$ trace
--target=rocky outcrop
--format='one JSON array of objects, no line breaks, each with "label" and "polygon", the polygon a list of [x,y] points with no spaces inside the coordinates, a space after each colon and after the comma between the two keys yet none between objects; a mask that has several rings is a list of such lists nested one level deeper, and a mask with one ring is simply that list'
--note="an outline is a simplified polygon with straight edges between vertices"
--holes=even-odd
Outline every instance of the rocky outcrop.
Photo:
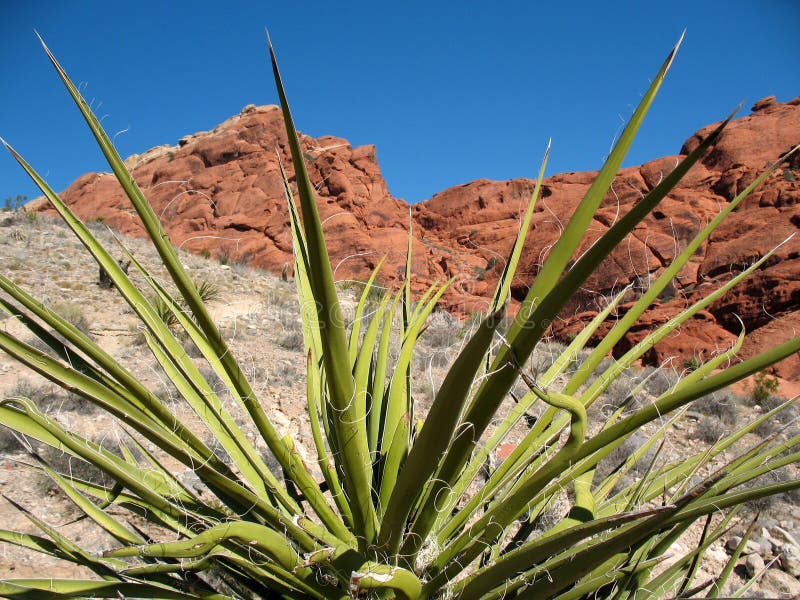
[{"label": "rocky outcrop", "polygon": [[[392,197],[379,169],[375,146],[352,147],[346,140],[330,136],[317,138],[301,135],[301,143],[318,201],[337,279],[365,279],[384,254],[388,256],[379,278],[389,286],[397,283],[402,275],[408,228],[412,224],[416,286],[455,277],[455,283],[443,300],[448,308],[463,314],[486,307],[499,277],[535,182],[526,178],[503,181],[478,180],[449,189],[413,206]],[[280,110],[274,106],[250,106],[212,131],[186,136],[175,147],[163,146],[127,159],[128,166],[156,210],[175,245],[274,271],[291,269],[291,241],[278,160],[285,164],[291,181],[293,172]],[[703,359],[729,346],[744,325],[751,334],[741,354],[749,356],[800,331],[800,240],[790,237],[800,229],[800,157],[796,156],[771,175],[711,236],[616,351],[621,352],[684,307],[707,294],[752,261],[782,243],[771,259],[753,278],[712,305],[648,353],[648,362],[659,363],[671,356]],[[597,271],[553,326],[555,335],[567,336],[579,328],[609,296],[631,284],[622,312],[710,220],[770,164],[800,141],[800,97],[784,105],[771,97],[757,102],[750,115],[731,122],[719,142]],[[511,295],[521,301],[555,241],[597,174],[588,172],[558,174],[545,180]],[[650,190],[712,130],[712,124],[689,138],[678,155],[660,158],[619,172],[580,249],[584,251]],[[128,234],[143,235],[142,226],[112,174],[82,175],[62,196],[82,218],[97,218]],[[800,379],[800,357],[778,366],[783,377]]]},{"label": "rocky outcrop", "polygon": [[[763,269],[684,325],[678,335],[670,335],[647,354],[646,361],[657,365],[672,356],[681,357],[675,366],[708,357],[730,346],[743,325],[750,334],[741,354],[746,357],[800,332],[800,240],[793,236],[800,228],[800,158],[796,154],[746,199],[698,250],[683,270],[616,350],[619,354],[642,339],[649,332],[772,249],[782,243]],[[712,151],[696,165],[660,205],[604,263],[554,325],[555,333],[563,338],[578,330],[607,298],[631,284],[631,301],[683,251],[690,240],[729,202],[755,180],[764,168],[800,142],[800,97],[785,105],[768,98],[757,102],[751,115],[732,122]],[[413,208],[431,247],[457,248],[446,264],[463,275],[466,260],[476,282],[468,290],[481,297],[492,291],[503,264],[492,259],[506,256],[517,228],[518,217],[535,182],[524,179],[505,182],[478,181],[447,190]],[[521,300],[566,222],[593,182],[595,173],[565,173],[546,179],[512,294]],[[679,155],[661,158],[640,166],[623,169],[616,178],[581,248],[586,249],[676,166],[715,126],[711,124],[687,140]],[[785,360],[778,368],[785,378],[800,378],[800,356]]]},{"label": "rocky outcrop", "polygon": [[[279,160],[293,172],[280,109],[276,106],[249,106],[214,129],[182,138],[175,147],[163,146],[125,160],[127,165],[164,224],[174,245],[198,252],[207,251],[213,256],[278,271],[292,263],[292,246]],[[320,194],[320,210],[328,236],[334,243],[333,256],[343,261],[336,273],[340,277],[360,277],[376,264],[384,248],[403,248],[408,224],[408,209],[403,202],[392,199],[378,167],[374,145],[353,149],[346,140],[328,136],[317,139],[302,136],[302,145],[311,176]],[[91,173],[78,178],[62,196],[82,218],[100,219],[114,228],[131,235],[144,235],[144,228],[112,173]]]}]

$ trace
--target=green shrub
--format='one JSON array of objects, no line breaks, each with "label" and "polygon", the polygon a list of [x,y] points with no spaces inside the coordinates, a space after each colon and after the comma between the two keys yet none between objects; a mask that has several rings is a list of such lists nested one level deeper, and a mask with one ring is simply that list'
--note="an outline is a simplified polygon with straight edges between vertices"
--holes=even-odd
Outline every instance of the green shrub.
[{"label": "green shrub", "polygon": [[[548,360],[526,367],[554,320],[598,267],[712,145],[729,121],[725,121],[578,258],[573,260],[672,61],[674,50],[652,82],[596,179],[548,255],[508,331],[498,332],[543,179],[546,157],[487,314],[462,346],[424,415],[413,401],[412,367],[418,343],[446,283],[412,298],[410,248],[401,290],[383,295],[364,317],[377,268],[360,297],[349,333],[344,323],[311,183],[274,59],[273,63],[295,172],[296,190],[286,183],[288,209],[296,251],[294,273],[301,307],[308,411],[316,460],[304,462],[298,440],[280,434],[265,410],[275,399],[259,397],[217,328],[155,215],[86,103],[48,50],[48,55],[83,114],[159,252],[177,292],[171,296],[144,270],[148,293],[138,288],[81,222],[23,159],[10,150],[109,276],[137,316],[171,394],[192,407],[206,429],[203,438],[178,418],[159,390],[151,390],[70,323],[47,310],[7,278],[0,276],[3,308],[15,312],[36,336],[48,337],[41,321],[65,339],[69,348],[54,359],[0,329],[0,347],[17,360],[90,401],[123,422],[130,436],[113,452],[65,428],[29,401],[13,397],[0,404],[0,422],[97,468],[114,484],[83,483],[62,477],[45,462],[41,467],[89,518],[116,539],[118,548],[97,556],[35,518],[42,536],[0,532],[0,539],[84,566],[97,574],[97,580],[26,579],[0,582],[0,596],[19,598],[68,597],[233,598],[519,598],[620,598],[673,596],[695,585],[696,556],[720,538],[742,504],[800,488],[798,479],[751,481],[798,461],[797,439],[763,444],[737,457],[726,452],[741,436],[774,417],[783,405],[694,454],[688,446],[680,460],[661,460],[664,437],[690,403],[764,369],[800,349],[800,336],[738,364],[731,361],[742,340],[642,406],[615,408],[591,424],[586,412],[649,348],[761,266],[768,255],[658,329],[587,382],[605,358],[719,224],[774,169],[769,169],[723,209],[611,325],[594,350],[581,352],[622,299],[621,293],[565,347],[548,345]],[[720,513],[693,551],[675,552],[675,543],[695,521]],[[225,389],[186,355],[178,335],[190,336]],[[175,309],[176,331],[165,325],[148,295],[154,294]],[[629,457],[608,473],[596,468],[631,440]],[[512,449],[505,460],[478,477],[500,446]],[[191,481],[174,473],[175,462],[190,472]],[[131,449],[147,447],[146,460],[138,461]],[[715,583],[724,586],[727,569]]]},{"label": "green shrub", "polygon": [[174,328],[178,326],[179,321],[175,313],[168,302],[157,296],[153,296],[151,302],[160,320],[169,328]]},{"label": "green shrub", "polygon": [[774,376],[766,372],[761,372],[754,375],[753,382],[752,397],[755,402],[760,405],[765,402],[776,392],[779,387],[779,380]]},{"label": "green shrub", "polygon": [[697,356],[693,356],[684,361],[684,368],[690,372],[698,369],[701,363],[700,359]]},{"label": "green shrub", "polygon": [[208,302],[217,301],[221,299],[221,293],[219,287],[215,284],[203,279],[197,287],[198,294],[202,301],[207,303]]},{"label": "green shrub", "polygon": [[[178,326],[180,322],[178,312],[191,316],[190,312],[187,308],[185,303],[180,299],[175,303],[165,300],[157,294],[152,296],[151,302],[160,320],[170,328],[174,328]],[[199,284],[195,284],[199,298],[205,303],[218,300],[220,299],[220,291],[217,285],[203,279]]]}]

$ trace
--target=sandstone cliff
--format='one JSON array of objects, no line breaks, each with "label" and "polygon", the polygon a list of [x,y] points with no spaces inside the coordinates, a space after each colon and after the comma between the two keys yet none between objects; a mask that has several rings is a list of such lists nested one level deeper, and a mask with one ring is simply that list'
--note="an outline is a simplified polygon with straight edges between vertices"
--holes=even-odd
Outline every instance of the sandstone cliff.
[{"label": "sandstone cliff", "polygon": [[[443,191],[430,199],[412,206],[392,197],[378,167],[375,146],[352,147],[346,140],[330,136],[316,138],[300,135],[310,175],[318,190],[318,201],[337,279],[364,279],[385,253],[388,257],[379,279],[391,287],[401,277],[410,219],[413,233],[415,282],[418,287],[453,276],[457,282],[443,300],[447,307],[463,314],[487,306],[535,181],[527,179],[500,181],[479,180]],[[127,159],[128,166],[160,216],[175,245],[278,272],[291,268],[291,241],[277,156],[293,172],[280,110],[276,106],[249,107],[212,130],[185,137],[175,146],[162,146]],[[732,121],[719,143],[609,259],[554,325],[555,335],[566,336],[581,326],[606,297],[633,282],[630,300],[675,257],[708,221],[771,162],[800,142],[800,97],[784,105],[769,97],[755,104],[751,115]],[[783,165],[712,235],[618,350],[622,351],[662,322],[800,229],[800,156]],[[646,360],[656,364],[673,355],[681,362],[705,358],[729,345],[741,328],[739,317],[750,334],[742,355],[747,356],[800,331],[800,239],[793,238],[748,282],[710,307],[650,352]],[[595,172],[558,174],[545,180],[512,294],[516,301],[523,298],[544,257],[592,182]],[[582,246],[586,248],[668,173],[714,126],[710,125],[689,138],[679,153],[620,171]],[[126,234],[144,235],[141,224],[112,174],[92,173],[80,177],[62,194],[66,202],[84,219],[98,218]],[[782,377],[800,379],[800,357],[793,357],[777,367]]]}]

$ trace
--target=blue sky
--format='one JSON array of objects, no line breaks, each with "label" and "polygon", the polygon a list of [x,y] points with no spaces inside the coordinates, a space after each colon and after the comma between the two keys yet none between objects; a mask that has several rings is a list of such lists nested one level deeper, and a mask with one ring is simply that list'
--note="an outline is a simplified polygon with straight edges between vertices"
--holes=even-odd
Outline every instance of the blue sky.
[{"label": "blue sky", "polygon": [[[124,156],[179,139],[183,135],[212,128],[247,104],[277,103],[265,50],[264,27],[270,29],[299,130],[314,136],[337,135],[356,145],[375,143],[381,168],[393,194],[414,203],[448,187],[479,178],[535,177],[548,137],[554,141],[548,173],[599,169],[616,135],[682,30],[688,30],[685,42],[625,164],[632,165],[679,151],[682,142],[700,127],[722,118],[741,101],[744,115],[758,98],[774,94],[783,102],[800,95],[800,2],[795,0],[660,2],[358,2],[239,2],[128,2],[0,0],[0,133],[60,191],[84,172],[107,169],[83,122],[55,76],[32,31],[37,28],[75,82],[81,82],[110,133]],[[9,156],[0,156],[0,199],[19,194],[35,197],[38,192]]]}]

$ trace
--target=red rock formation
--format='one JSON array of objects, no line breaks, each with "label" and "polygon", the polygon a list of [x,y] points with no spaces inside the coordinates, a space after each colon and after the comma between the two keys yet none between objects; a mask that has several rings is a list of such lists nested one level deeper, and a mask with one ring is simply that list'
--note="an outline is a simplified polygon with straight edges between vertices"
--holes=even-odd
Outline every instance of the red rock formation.
[{"label": "red rock formation", "polygon": [[[380,277],[387,284],[396,284],[402,274],[410,210],[414,237],[414,273],[419,286],[454,276],[456,281],[443,304],[462,314],[487,306],[535,182],[524,178],[501,182],[480,180],[452,188],[412,207],[391,196],[379,169],[374,145],[352,148],[346,140],[329,136],[316,139],[300,135],[311,178],[319,193],[318,202],[337,279],[365,279],[383,254],[389,255]],[[176,245],[279,272],[291,262],[291,242],[277,156],[293,172],[280,111],[276,106],[250,106],[213,130],[182,138],[176,147],[163,146],[126,161]],[[757,102],[751,115],[733,121],[715,147],[594,274],[554,326],[555,335],[566,336],[587,320],[604,298],[633,283],[633,297],[686,247],[687,242],[772,162],[800,141],[800,98],[783,105],[770,97]],[[642,338],[650,330],[800,229],[800,156],[783,165],[720,226],[617,350],[621,351]],[[771,260],[752,279],[697,316],[647,354],[648,362],[660,362],[670,356],[706,357],[728,346],[740,330],[738,316],[752,333],[742,353],[748,357],[800,330],[800,239],[791,239],[780,247]],[[593,181],[595,172],[558,174],[545,180],[511,295],[521,301],[553,243]],[[651,189],[715,127],[711,125],[691,136],[679,154],[620,171],[581,247],[582,252]],[[62,196],[81,218],[98,218],[126,234],[144,235],[141,224],[112,174],[82,175]],[[800,357],[778,366],[783,377],[800,379]]]},{"label": "red rock formation", "polygon": [[[252,105],[211,131],[184,137],[176,147],[163,146],[129,158],[126,163],[167,229],[173,244],[198,252],[207,249],[214,255],[277,271],[292,262],[292,248],[283,185],[279,169],[278,157],[292,170],[280,109],[275,106],[256,107]],[[391,198],[376,162],[374,146],[365,146],[353,149],[346,140],[333,137],[311,138],[303,135],[302,143],[312,179],[320,191],[320,210],[328,236],[338,244],[333,253],[336,259],[345,261],[337,273],[341,277],[362,276],[377,263],[384,248],[402,248],[405,244],[408,216],[406,204]],[[64,192],[63,197],[82,218],[103,218],[105,223],[127,234],[144,236],[143,227],[113,175],[92,173],[81,177]],[[347,251],[342,248],[343,240],[347,240]]]}]

